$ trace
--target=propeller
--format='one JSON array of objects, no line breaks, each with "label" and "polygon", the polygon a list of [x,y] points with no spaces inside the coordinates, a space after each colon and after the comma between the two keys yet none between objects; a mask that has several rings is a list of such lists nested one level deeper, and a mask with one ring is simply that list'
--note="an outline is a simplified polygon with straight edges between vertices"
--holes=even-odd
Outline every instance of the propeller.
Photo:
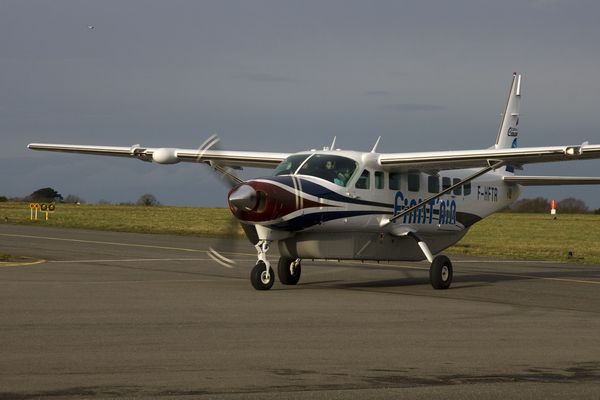
[{"label": "propeller", "polygon": [[[214,261],[227,268],[235,268],[236,261],[226,256],[235,252],[235,247],[236,239],[239,234],[239,224],[232,214],[230,215],[225,232],[221,237],[214,245],[209,247],[207,253]],[[220,165],[213,161],[206,160],[205,155],[207,151],[221,150],[219,145],[220,139],[216,134],[212,134],[199,146],[198,153],[197,162],[208,164],[210,167],[225,185],[230,190],[244,182],[243,180],[236,176],[231,168]],[[251,243],[256,244],[258,241],[258,235],[254,226],[241,224],[243,230]]]},{"label": "propeller", "polygon": [[244,182],[234,174],[232,168],[224,167],[213,161],[205,160],[204,157],[207,151],[212,150],[221,150],[219,145],[220,139],[216,134],[211,134],[200,146],[198,150],[198,155],[196,161],[200,163],[205,163],[209,165],[213,171],[215,171],[221,179],[228,187],[230,189]]}]

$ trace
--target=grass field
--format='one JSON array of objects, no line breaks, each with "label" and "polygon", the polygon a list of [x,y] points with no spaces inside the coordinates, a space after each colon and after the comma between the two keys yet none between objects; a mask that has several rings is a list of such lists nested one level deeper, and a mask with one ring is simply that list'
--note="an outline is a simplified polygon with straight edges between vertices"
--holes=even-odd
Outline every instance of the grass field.
[{"label": "grass field", "polygon": [[[460,242],[446,251],[450,254],[457,254],[503,258],[565,261],[592,264],[600,264],[600,215],[583,214],[567,215],[559,215],[555,221],[547,214],[524,214],[498,213],[476,224]],[[231,216],[226,208],[152,207],[101,205],[84,205],[58,204],[55,212],[50,213],[48,221],[44,220],[46,213],[38,212],[39,221],[30,221],[30,213],[29,204],[8,202],[0,204],[0,219],[5,223],[24,224],[101,230],[205,236],[221,236],[227,234]],[[568,258],[568,251],[573,252],[574,257]],[[238,235],[242,236],[242,231],[238,228]]]},{"label": "grass field", "polygon": [[[10,223],[19,224],[34,224],[38,225],[85,229],[148,233],[159,233],[185,235],[210,236],[221,236],[227,234],[231,214],[227,208],[202,208],[158,206],[154,207],[106,205],[89,205],[57,204],[55,212],[49,213],[49,218],[46,222],[44,212],[38,211],[38,220],[31,221],[29,203],[8,203],[0,203],[0,218],[4,221],[7,216]],[[239,229],[240,238],[243,232]]]}]

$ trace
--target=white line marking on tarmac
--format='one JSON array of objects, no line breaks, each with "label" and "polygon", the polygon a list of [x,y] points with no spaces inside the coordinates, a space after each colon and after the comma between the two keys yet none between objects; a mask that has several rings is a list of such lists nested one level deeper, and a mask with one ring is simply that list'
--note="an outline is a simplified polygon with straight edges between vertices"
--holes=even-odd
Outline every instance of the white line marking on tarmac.
[{"label": "white line marking on tarmac", "polygon": [[474,271],[484,275],[488,275],[509,277],[513,277],[530,279],[535,280],[544,280],[564,282],[574,283],[593,284],[600,285],[600,281],[583,280],[563,278],[559,278],[541,277],[529,275],[520,274],[504,273],[495,273],[480,271]]},{"label": "white line marking on tarmac", "polygon": [[12,234],[8,234],[0,233],[0,236],[14,237],[27,238],[48,240],[61,241],[84,243],[99,244],[117,246],[133,247],[150,248],[168,250],[174,250],[190,252],[204,252],[207,250],[201,249],[194,249],[175,247],[163,246],[136,244],[113,242],[98,241],[78,239],[65,238],[61,238],[42,236],[26,235]]},{"label": "white line marking on tarmac", "polygon": [[[150,248],[182,251],[191,252],[206,252],[206,250],[152,245],[134,244],[111,242],[97,241],[77,239],[62,238],[28,235],[10,234],[0,233],[0,236],[28,238],[50,240],[86,243],[110,245],[118,246],[133,247]],[[511,277],[518,277],[539,280],[546,280],[564,282],[590,284],[599,285],[600,281],[579,280],[563,278],[552,278],[518,274],[508,274],[494,273],[482,271],[475,271],[485,275],[493,275]],[[409,266],[393,264],[381,264],[370,262],[361,263],[359,262],[350,262],[347,264],[356,265],[364,264],[369,265],[378,265],[383,266],[388,265],[393,267],[400,268],[423,270],[429,270],[428,267]],[[508,263],[531,262],[541,263],[538,261],[501,260],[500,260],[500,262],[504,261]],[[461,262],[483,262],[479,260],[462,260]],[[240,253],[243,255],[250,255],[245,253]],[[497,261],[488,261],[492,263]]]},{"label": "white line marking on tarmac", "polygon": [[[58,284],[62,285],[99,284],[107,284],[149,283],[183,283],[206,282],[220,282],[219,280],[211,279],[167,279],[163,280],[155,279],[150,279],[146,280],[123,280],[101,281],[50,281],[46,280],[40,281],[19,281],[18,285],[33,284],[40,284],[45,286]],[[0,281],[0,285],[5,284],[15,284],[15,282],[4,281]]]},{"label": "white line marking on tarmac", "polygon": [[533,263],[540,264],[563,264],[559,261],[537,260],[466,260],[456,259],[455,262],[458,263],[493,263],[498,264],[502,263],[507,264],[523,264],[525,263],[529,264]]},{"label": "white line marking on tarmac", "polygon": [[158,280],[148,279],[150,280],[135,280],[127,281],[129,280],[107,281],[94,281],[72,282],[59,282],[62,284],[68,283],[79,284],[118,284],[141,283],[186,283],[209,282],[218,282],[217,280],[211,279],[189,279],[185,280],[181,279],[175,280],[176,279]]},{"label": "white line marking on tarmac", "polygon": [[135,259],[89,259],[73,260],[53,260],[47,262],[49,263],[97,263],[124,262],[143,262],[166,261],[209,261],[211,258],[139,258]]},{"label": "white line marking on tarmac", "polygon": [[0,267],[15,267],[28,266],[41,264],[46,262],[46,260],[42,259],[36,259],[38,260],[29,261],[25,261],[5,262],[0,262]]},{"label": "white line marking on tarmac", "polygon": [[[172,250],[190,252],[207,252],[207,249],[195,249],[176,247],[163,246],[139,244],[126,243],[88,240],[67,238],[61,238],[42,236],[28,235],[12,234],[0,233],[0,236],[26,238],[47,240],[62,241],[82,243],[98,244],[116,246],[150,248],[168,250]],[[249,253],[239,253],[229,252],[225,254],[249,256],[254,255]]]},{"label": "white line marking on tarmac", "polygon": [[[523,278],[535,280],[545,280],[562,282],[587,284],[600,285],[600,281],[583,280],[563,278],[542,277],[522,274],[504,273],[497,273],[478,270],[464,271],[457,271],[457,273],[463,273],[476,272],[483,275]],[[388,263],[382,263],[366,262],[362,263],[358,262],[344,262],[347,264],[359,266],[362,265],[368,265],[387,266],[397,268],[424,270],[430,270],[426,267],[410,266]],[[513,262],[519,262],[518,260]]]}]

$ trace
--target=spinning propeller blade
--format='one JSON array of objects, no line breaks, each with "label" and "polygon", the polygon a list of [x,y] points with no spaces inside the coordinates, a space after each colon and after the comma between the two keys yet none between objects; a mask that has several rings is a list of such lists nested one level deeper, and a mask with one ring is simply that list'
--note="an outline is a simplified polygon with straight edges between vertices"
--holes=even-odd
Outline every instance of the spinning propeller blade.
[{"label": "spinning propeller blade", "polygon": [[204,154],[209,150],[220,150],[219,144],[220,140],[216,134],[212,134],[199,147],[198,152],[197,162],[201,163],[205,163],[209,165],[213,171],[217,172],[219,177],[224,181],[229,188],[231,188],[240,184],[244,182],[233,173],[231,168],[224,167],[212,161],[208,161],[204,160]]},{"label": "spinning propeller blade", "polygon": [[[235,249],[235,245],[239,236],[239,223],[231,214],[230,216],[226,231],[214,245],[209,247],[207,253],[214,261],[227,268],[234,268],[236,261],[230,258]],[[210,150],[220,150],[219,144],[220,140],[216,134],[213,134],[200,145],[198,153],[197,162],[208,164],[226,186],[230,189],[244,182],[234,174],[232,169],[213,162],[204,160],[204,154]],[[242,224],[242,227],[248,238],[253,244],[258,243],[258,237],[255,227]]]}]

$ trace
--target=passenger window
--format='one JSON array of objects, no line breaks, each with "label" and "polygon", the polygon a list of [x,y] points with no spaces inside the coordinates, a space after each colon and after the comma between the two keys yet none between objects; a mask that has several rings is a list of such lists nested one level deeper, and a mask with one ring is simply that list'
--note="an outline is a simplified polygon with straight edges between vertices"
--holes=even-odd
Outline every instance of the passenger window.
[{"label": "passenger window", "polygon": [[369,189],[370,187],[370,174],[368,170],[364,170],[356,183],[355,187],[358,189]]},{"label": "passenger window", "polygon": [[[458,196],[462,195],[462,186],[459,186],[453,189],[453,194],[458,195]],[[460,183],[461,181],[460,179],[456,178],[454,178],[453,181],[453,185],[456,185]]]},{"label": "passenger window", "polygon": [[375,188],[378,189],[383,189],[384,187],[384,172],[380,171],[376,171],[374,174],[375,182]]},{"label": "passenger window", "polygon": [[444,190],[448,189],[451,185],[451,179],[448,177],[443,177],[442,180],[442,190]]},{"label": "passenger window", "polygon": [[389,175],[389,189],[392,190],[400,190],[401,174],[402,173],[396,172],[391,172]]},{"label": "passenger window", "polygon": [[429,177],[428,175],[428,189],[429,193],[439,193],[440,184],[438,176],[434,176],[430,175]]},{"label": "passenger window", "polygon": [[420,175],[417,173],[409,173],[408,176],[408,190],[411,191],[419,191],[420,187]]},{"label": "passenger window", "polygon": [[470,195],[471,191],[471,182],[469,182],[463,185],[464,189],[464,195],[466,196]]}]

